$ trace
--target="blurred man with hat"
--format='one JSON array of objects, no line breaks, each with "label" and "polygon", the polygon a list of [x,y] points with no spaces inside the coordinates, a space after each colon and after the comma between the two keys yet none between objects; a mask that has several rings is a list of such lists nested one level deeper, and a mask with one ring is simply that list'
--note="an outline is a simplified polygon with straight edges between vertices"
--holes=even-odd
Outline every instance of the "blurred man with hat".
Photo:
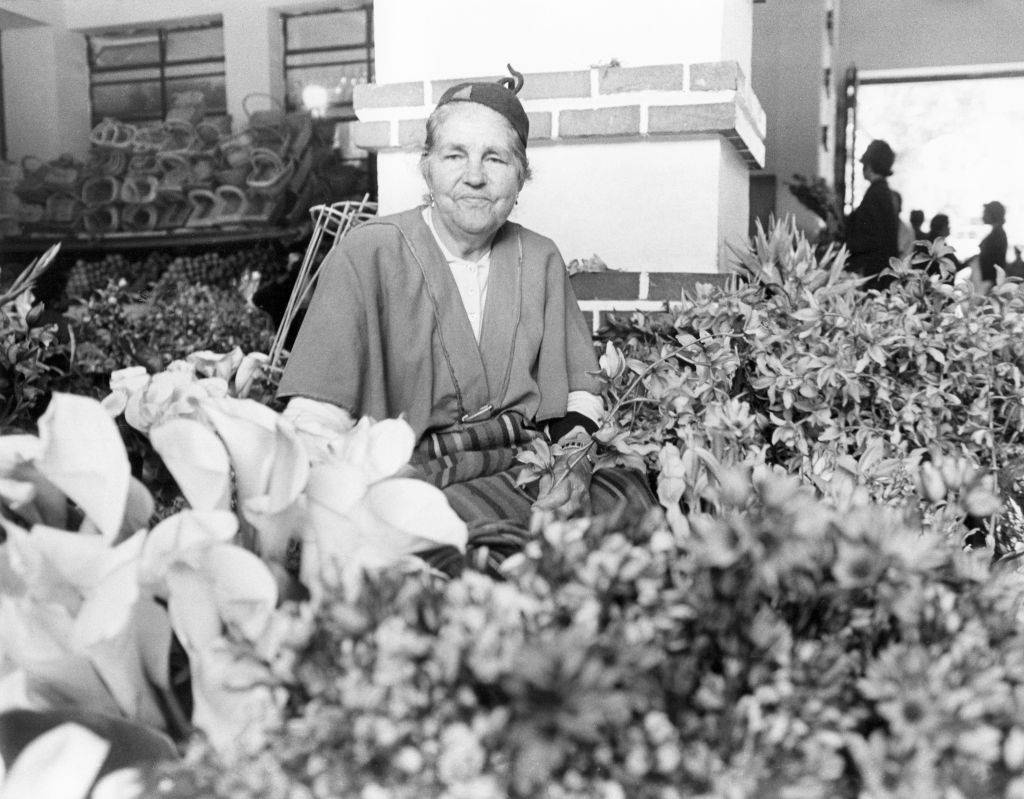
[{"label": "blurred man with hat", "polygon": [[991,201],[983,205],[983,223],[991,225],[991,232],[980,241],[979,264],[981,279],[991,285],[995,283],[997,265],[1005,270],[1008,246],[1008,240],[1004,229],[1006,209],[1000,201]]},{"label": "blurred man with hat", "polygon": [[889,281],[878,278],[879,273],[889,265],[889,258],[899,257],[898,230],[898,217],[894,198],[886,179],[891,173],[896,154],[885,140],[872,140],[860,160],[863,166],[863,176],[870,184],[859,206],[847,219],[846,244],[850,254],[848,268],[862,276],[875,278],[865,285],[870,288],[883,288]]}]

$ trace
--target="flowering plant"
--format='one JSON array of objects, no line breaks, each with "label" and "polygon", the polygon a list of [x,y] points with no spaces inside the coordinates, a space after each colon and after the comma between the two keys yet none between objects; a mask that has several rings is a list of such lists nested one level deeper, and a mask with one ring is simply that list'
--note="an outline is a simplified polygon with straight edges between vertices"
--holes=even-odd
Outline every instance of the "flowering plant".
[{"label": "flowering plant", "polygon": [[[57,394],[40,422],[40,435],[0,436],[0,710],[70,708],[99,718],[90,730],[116,716],[181,737],[194,727],[221,750],[243,746],[277,718],[287,696],[274,686],[283,642],[312,608],[277,607],[289,542],[297,535],[302,550],[297,572],[315,599],[336,584],[357,585],[362,569],[383,567],[424,546],[465,546],[466,530],[436,488],[397,474],[412,452],[412,433],[405,422],[335,419],[333,425],[286,418],[257,402],[228,395],[248,384],[244,364],[258,365],[261,358],[201,353],[153,377],[131,369],[113,375],[114,391],[103,405],[89,398]],[[130,474],[128,458],[111,415],[122,413],[148,435],[191,506],[149,527],[155,504],[148,490]],[[186,707],[171,681],[172,632],[187,654],[190,682]]]}]

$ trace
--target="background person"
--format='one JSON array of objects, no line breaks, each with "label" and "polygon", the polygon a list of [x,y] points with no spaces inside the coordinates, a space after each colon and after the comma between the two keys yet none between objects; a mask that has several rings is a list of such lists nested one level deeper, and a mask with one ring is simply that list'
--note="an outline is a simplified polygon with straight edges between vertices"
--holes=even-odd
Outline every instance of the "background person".
[{"label": "background person", "polygon": [[860,276],[873,278],[864,286],[868,288],[884,288],[891,280],[879,278],[879,273],[889,266],[889,259],[899,255],[897,211],[886,178],[891,175],[895,154],[886,141],[874,140],[869,145],[861,158],[863,175],[870,184],[859,206],[848,218],[846,244],[850,253],[849,268]]},{"label": "background person", "polygon": [[910,212],[909,219],[915,241],[926,240],[926,234],[923,228],[925,217],[923,210],[915,209]]},{"label": "background person", "polygon": [[996,265],[1005,269],[1008,246],[1007,236],[1003,228],[1005,221],[1005,208],[998,200],[984,204],[982,222],[991,225],[991,230],[981,241],[979,247],[979,266],[981,280],[994,285],[996,278]]}]

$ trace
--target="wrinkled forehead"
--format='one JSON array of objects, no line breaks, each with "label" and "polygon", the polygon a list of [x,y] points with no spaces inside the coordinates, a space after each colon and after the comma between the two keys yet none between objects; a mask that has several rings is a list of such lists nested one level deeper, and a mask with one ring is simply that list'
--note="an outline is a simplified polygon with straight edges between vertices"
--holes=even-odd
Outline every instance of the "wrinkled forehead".
[{"label": "wrinkled forehead", "polygon": [[489,107],[470,101],[453,101],[439,109],[438,125],[436,131],[436,143],[437,147],[454,146],[475,149],[486,149],[490,148],[511,149],[517,134],[506,118]]}]

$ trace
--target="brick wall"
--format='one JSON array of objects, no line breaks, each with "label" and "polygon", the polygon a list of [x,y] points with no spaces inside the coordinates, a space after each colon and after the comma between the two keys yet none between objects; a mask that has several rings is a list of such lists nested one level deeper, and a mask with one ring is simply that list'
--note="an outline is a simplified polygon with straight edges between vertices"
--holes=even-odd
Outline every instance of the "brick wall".
[{"label": "brick wall", "polygon": [[[764,163],[765,115],[736,61],[716,62],[629,67],[596,67],[588,70],[526,74],[520,97],[531,119],[530,144],[569,142],[582,139],[688,137],[713,134],[725,137],[753,169]],[[374,151],[418,146],[423,141],[425,120],[444,91],[462,80],[497,80],[499,76],[482,76],[468,79],[360,85],[355,88],[354,105],[361,121],[352,126],[355,145]]]},{"label": "brick wall", "polygon": [[[696,282],[724,281],[722,259],[711,248],[710,257],[685,260],[683,249],[697,240],[707,242],[718,232],[719,242],[725,239],[720,214],[733,212],[732,205],[722,211],[723,174],[745,176],[747,169],[759,168],[764,159],[765,115],[736,61],[625,67],[593,67],[585,70],[527,73],[519,96],[530,118],[530,153],[547,153],[554,159],[575,145],[610,144],[602,158],[624,164],[630,152],[658,150],[662,162],[640,161],[645,182],[640,202],[619,203],[620,184],[606,177],[595,182],[577,157],[570,159],[576,172],[565,172],[579,180],[587,202],[566,205],[593,230],[596,250],[604,257],[609,243],[628,242],[609,263],[621,271],[577,274],[572,280],[581,305],[596,331],[608,311],[659,310]],[[443,93],[457,82],[497,80],[500,76],[480,76],[448,80],[360,85],[355,88],[354,105],[360,121],[353,124],[352,139],[359,146],[389,156],[414,156],[423,144],[426,119]],[[721,159],[718,171],[709,171],[702,180],[674,166],[697,149],[708,159]],[[672,181],[694,197],[708,198],[681,209],[677,198],[661,190]],[[562,247],[566,246],[557,229],[543,227]],[[638,263],[629,251],[646,252],[646,260]],[[548,186],[545,191],[566,191],[564,174],[560,186]],[[710,151],[706,146],[712,138],[722,142]],[[742,231],[746,231],[746,207],[742,208]],[[605,167],[598,158],[594,170]],[[594,218],[595,208],[606,215]]]},{"label": "brick wall", "polygon": [[582,310],[595,333],[600,328],[609,313],[628,313],[632,311],[663,311],[668,309],[670,303],[679,301],[684,290],[691,292],[698,283],[710,283],[723,286],[728,275],[717,273],[649,272],[605,271],[601,272],[583,272],[572,275],[570,280]]}]

